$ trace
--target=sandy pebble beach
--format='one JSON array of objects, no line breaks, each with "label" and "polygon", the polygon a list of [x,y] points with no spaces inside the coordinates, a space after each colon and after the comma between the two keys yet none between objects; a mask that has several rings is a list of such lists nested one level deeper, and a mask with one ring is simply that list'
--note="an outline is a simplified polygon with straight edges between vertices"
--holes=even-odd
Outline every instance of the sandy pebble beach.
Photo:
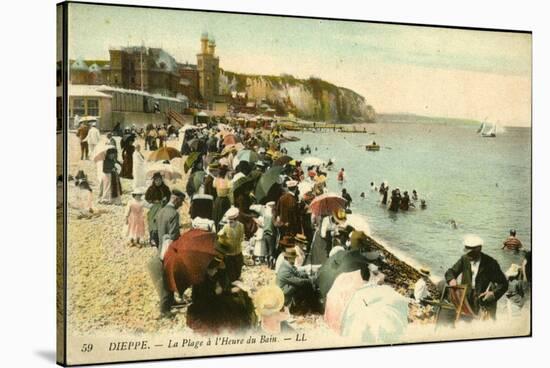
[{"label": "sandy pebble beach", "polygon": [[[131,190],[132,180],[121,179],[123,191],[122,206],[97,204],[98,184],[95,162],[91,161],[81,161],[79,143],[73,132],[69,134],[69,175],[75,175],[81,168],[87,174],[94,194],[94,210],[100,213],[97,217],[87,218],[80,218],[77,210],[71,208],[70,203],[75,201],[74,181],[70,181],[68,197],[69,205],[68,250],[67,257],[68,261],[67,310],[69,329],[72,333],[86,335],[108,331],[118,331],[127,333],[180,332],[187,330],[185,318],[186,307],[181,308],[174,319],[159,319],[159,299],[147,270],[147,261],[156,254],[157,250],[147,245],[140,247],[130,247],[125,236],[125,227],[124,214]],[[386,275],[386,281],[403,295],[407,295],[420,275],[417,270],[399,260],[373,240],[373,245],[380,249],[386,261],[381,269]],[[242,281],[253,293],[276,278],[274,272],[264,265],[253,266],[248,258],[243,271]],[[293,316],[292,325],[296,328],[306,330],[325,326],[321,315],[310,314],[305,316]],[[433,313],[429,310],[420,310],[412,304],[409,310],[409,320],[415,323],[433,323]],[[182,231],[189,227],[188,201],[181,207]],[[169,186],[184,189],[187,178],[185,174],[182,179],[174,183],[168,181]],[[169,145],[179,148],[179,142],[170,141]],[[435,286],[429,285],[433,293]],[[190,295],[190,289],[185,294]]]}]

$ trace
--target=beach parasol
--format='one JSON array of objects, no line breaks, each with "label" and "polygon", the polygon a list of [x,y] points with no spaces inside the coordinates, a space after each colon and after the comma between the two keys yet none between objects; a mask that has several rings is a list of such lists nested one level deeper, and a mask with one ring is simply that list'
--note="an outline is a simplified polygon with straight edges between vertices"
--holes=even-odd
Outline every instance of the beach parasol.
[{"label": "beach parasol", "polygon": [[305,166],[321,166],[323,165],[327,163],[323,160],[317,157],[310,156],[302,160],[302,165]]},{"label": "beach parasol", "polygon": [[184,164],[184,172],[187,173],[194,165],[201,155],[201,154],[202,153],[194,151],[196,152],[191,152],[188,156]]},{"label": "beach parasol", "polygon": [[104,144],[95,148],[94,153],[93,162],[97,162],[105,160],[106,154],[109,149],[116,149],[116,147],[111,145],[108,145]]},{"label": "beach parasol", "polygon": [[345,208],[346,200],[340,196],[334,193],[327,193],[316,197],[310,204],[310,208],[314,216],[323,216],[330,215],[336,210]]},{"label": "beach parasol", "polygon": [[342,273],[335,279],[333,284],[326,296],[324,319],[325,321],[335,332],[340,333],[342,317],[349,302],[355,292],[366,284],[361,275],[360,269],[355,271]]},{"label": "beach parasol", "polygon": [[147,169],[146,176],[149,180],[153,175],[158,172],[162,175],[164,179],[169,180],[173,180],[182,178],[182,174],[175,169],[172,165],[160,162],[155,162],[150,164]]},{"label": "beach parasol", "polygon": [[207,175],[205,171],[197,171],[192,174],[191,174],[189,178],[186,186],[186,190],[189,195],[193,195],[194,193],[198,192],[200,187],[203,183],[205,176]]},{"label": "beach parasol", "polygon": [[236,180],[233,184],[231,189],[235,197],[239,192],[246,191],[250,191],[254,189],[254,178],[249,176],[245,176]]},{"label": "beach parasol", "polygon": [[246,149],[243,149],[238,152],[235,157],[239,161],[255,162],[259,160],[259,155],[254,151]]},{"label": "beach parasol", "polygon": [[181,235],[178,239],[171,243],[164,256],[164,268],[167,287],[171,292],[178,291],[182,293],[190,286],[198,284],[205,280],[206,269],[217,253],[215,249],[215,240],[216,234],[214,233],[196,229],[192,229]]},{"label": "beach parasol", "polygon": [[177,157],[181,157],[181,153],[176,149],[172,147],[163,147],[153,152],[149,155],[148,161],[164,161],[168,160],[169,161]]},{"label": "beach parasol", "polygon": [[275,193],[272,193],[272,189],[276,188],[276,184],[279,184],[279,177],[283,171],[283,168],[279,166],[276,166],[269,169],[263,174],[258,181],[255,188],[255,197],[258,202],[264,204],[269,201],[272,196],[271,194],[275,195]]},{"label": "beach parasol", "polygon": [[408,303],[407,299],[398,293],[391,287],[387,285],[367,285],[357,290],[353,295],[347,307],[342,320],[342,336],[353,338],[353,341],[360,341],[366,344],[388,344],[397,342],[408,326]]},{"label": "beach parasol", "polygon": [[319,289],[320,295],[324,298],[330,290],[336,278],[343,273],[355,271],[367,267],[369,262],[367,258],[357,252],[341,251],[329,257],[319,270],[318,277],[316,281]]},{"label": "beach parasol", "polygon": [[283,155],[276,159],[273,163],[274,166],[283,166],[293,160],[292,157],[291,157],[287,155]]}]

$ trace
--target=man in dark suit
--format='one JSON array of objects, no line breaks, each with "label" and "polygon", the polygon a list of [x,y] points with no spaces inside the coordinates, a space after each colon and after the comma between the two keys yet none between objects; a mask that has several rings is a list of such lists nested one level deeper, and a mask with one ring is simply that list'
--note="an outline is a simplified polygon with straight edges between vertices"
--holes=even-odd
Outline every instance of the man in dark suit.
[{"label": "man in dark suit", "polygon": [[450,286],[457,286],[457,277],[461,276],[461,285],[467,286],[467,299],[474,312],[477,313],[481,310],[486,311],[491,318],[495,319],[496,315],[497,302],[504,294],[507,290],[508,286],[508,282],[497,261],[491,257],[481,252],[483,244],[483,240],[479,237],[475,235],[467,235],[464,239],[464,254],[445,274],[445,279]]},{"label": "man in dark suit", "polygon": [[298,271],[294,264],[297,254],[294,247],[286,247],[284,253],[284,260],[277,271],[276,278],[277,285],[282,289],[285,297],[285,306],[289,307],[291,312],[306,312],[311,309],[315,309],[316,299],[312,281],[305,273]]},{"label": "man in dark suit", "polygon": [[158,256],[154,256],[149,262],[148,266],[151,277],[159,295],[160,301],[160,314],[161,318],[172,318],[171,308],[175,300],[173,294],[169,291],[165,277],[163,265],[164,250],[168,248],[169,244],[180,237],[180,219],[178,211],[182,204],[185,198],[185,194],[178,190],[172,190],[170,201],[162,208],[158,212],[155,219],[158,229],[160,243]]},{"label": "man in dark suit", "polygon": [[300,223],[300,217],[297,194],[297,182],[293,180],[289,180],[286,184],[288,191],[279,198],[276,204],[275,211],[277,220],[282,224],[280,229],[281,237],[284,235],[289,235],[293,236],[300,232],[301,228]]}]

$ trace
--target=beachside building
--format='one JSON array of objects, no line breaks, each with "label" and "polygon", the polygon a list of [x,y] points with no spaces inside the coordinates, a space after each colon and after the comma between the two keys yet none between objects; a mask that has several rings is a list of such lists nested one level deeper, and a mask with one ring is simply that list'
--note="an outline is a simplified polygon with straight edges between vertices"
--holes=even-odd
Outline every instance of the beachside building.
[{"label": "beachside building", "polygon": [[87,116],[97,118],[97,127],[101,130],[108,130],[112,128],[111,121],[111,115],[112,109],[111,104],[112,96],[99,90],[100,86],[95,85],[75,84],[70,84],[68,89],[69,97],[69,126],[74,128],[74,121],[76,116],[81,118]]},{"label": "beachside building", "polygon": [[220,59],[215,54],[216,43],[212,37],[209,38],[207,33],[203,33],[200,40],[201,48],[197,56],[197,64],[183,63],[178,63],[175,58],[163,49],[143,46],[132,46],[109,49],[109,60],[87,60],[80,58],[70,61],[70,82],[74,85],[105,85],[128,90],[134,90],[176,98],[181,95],[185,96],[195,105],[212,110],[219,110],[218,106],[227,102],[224,96],[220,96]]},{"label": "beachside building", "polygon": [[103,131],[112,129],[118,122],[123,127],[133,125],[143,127],[149,124],[159,125],[166,122],[170,113],[182,114],[189,106],[189,101],[185,96],[171,97],[158,94],[152,94],[138,90],[131,90],[111,86],[85,85],[69,85],[69,118],[70,124],[73,128],[76,114],[80,117],[96,117],[98,122],[98,128]]}]

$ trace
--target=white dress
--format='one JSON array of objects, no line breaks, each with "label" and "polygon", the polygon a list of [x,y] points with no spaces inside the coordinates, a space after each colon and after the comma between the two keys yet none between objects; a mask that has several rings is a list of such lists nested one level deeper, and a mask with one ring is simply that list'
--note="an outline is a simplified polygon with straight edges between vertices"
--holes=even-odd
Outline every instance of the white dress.
[{"label": "white dress", "polygon": [[139,188],[145,188],[146,186],[145,160],[142,154],[138,151],[134,151],[133,156],[133,168],[132,172],[133,178],[133,189],[135,190]]}]

